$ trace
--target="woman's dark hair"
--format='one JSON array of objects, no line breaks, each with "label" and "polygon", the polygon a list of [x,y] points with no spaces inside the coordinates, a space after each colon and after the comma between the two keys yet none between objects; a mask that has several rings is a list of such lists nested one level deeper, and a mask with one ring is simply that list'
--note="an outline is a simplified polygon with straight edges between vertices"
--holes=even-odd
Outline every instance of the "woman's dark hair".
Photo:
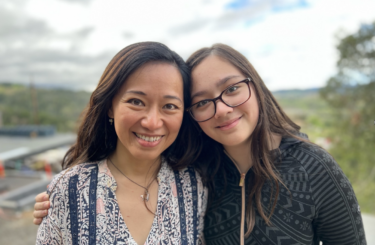
[{"label": "woman's dark hair", "polygon": [[[302,139],[294,135],[301,129],[283,111],[272,94],[267,88],[259,75],[247,59],[240,53],[227,45],[221,44],[216,44],[209,48],[202,48],[191,55],[186,62],[191,70],[191,71],[206,58],[212,55],[217,56],[227,61],[241,71],[245,77],[250,77],[255,91],[259,108],[259,117],[258,122],[252,134],[251,148],[249,150],[252,154],[252,169],[254,176],[247,184],[250,190],[247,201],[246,210],[246,216],[247,230],[245,235],[249,236],[255,225],[255,207],[267,224],[270,225],[270,219],[275,208],[279,191],[279,183],[284,184],[278,175],[275,166],[278,158],[271,154],[269,147],[272,133],[295,138]],[[197,147],[196,151],[201,153],[198,159],[199,164],[197,167],[201,173],[204,181],[209,187],[210,201],[214,193],[213,176],[218,174],[223,177],[224,182],[226,178],[225,169],[222,158],[223,146],[202,132],[200,132],[201,140],[196,141]],[[269,211],[265,211],[261,202],[261,192],[263,185],[268,181],[271,186],[271,194]]]},{"label": "woman's dark hair", "polygon": [[[106,158],[116,149],[117,137],[114,127],[110,125],[107,113],[111,106],[113,98],[130,75],[143,65],[152,62],[171,64],[177,68],[182,76],[183,86],[184,106],[190,106],[190,72],[184,60],[176,53],[163,44],[155,42],[142,42],[127,46],[115,55],[106,68],[96,88],[93,92],[90,99],[89,104],[83,115],[80,126],[78,130],[77,141],[69,150],[64,157],[62,165],[63,169],[73,166],[80,163],[98,161]],[[189,149],[193,148],[188,137],[182,136],[183,134],[188,136],[189,126],[193,125],[185,120],[191,120],[185,111],[184,113],[184,119],[178,136],[175,142],[162,153],[162,154],[173,168],[177,168],[178,162],[176,159],[192,156]]]}]

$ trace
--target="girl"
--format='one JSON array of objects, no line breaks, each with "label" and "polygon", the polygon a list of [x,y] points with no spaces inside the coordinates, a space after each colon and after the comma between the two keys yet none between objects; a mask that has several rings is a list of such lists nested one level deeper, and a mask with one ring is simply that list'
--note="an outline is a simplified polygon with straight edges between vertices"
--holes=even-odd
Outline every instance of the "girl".
[{"label": "girl", "polygon": [[300,128],[287,117],[249,61],[237,51],[226,45],[218,44],[208,48],[203,48],[191,55],[187,62],[191,69],[192,83],[191,94],[192,106],[188,109],[202,131],[199,149],[202,153],[199,162],[206,183],[209,183],[209,206],[205,219],[205,237],[207,244],[317,244],[321,241],[325,244],[366,244],[359,206],[350,183],[334,159],[323,149],[309,142],[303,134],[299,133]]},{"label": "girl", "polygon": [[[359,206],[352,188],[348,180],[332,157],[324,150],[308,141],[306,135],[299,132],[300,127],[287,117],[248,60],[237,51],[226,45],[218,44],[208,48],[203,48],[192,54],[187,63],[191,70],[192,81],[191,94],[192,105],[187,109],[198,126],[192,129],[191,135],[199,158],[192,163],[202,175],[203,181],[209,188],[209,199],[205,222],[204,234],[207,244],[317,244],[321,241],[325,244],[366,244]],[[40,204],[36,204],[36,209],[40,209]],[[37,199],[41,200],[42,194]]]}]

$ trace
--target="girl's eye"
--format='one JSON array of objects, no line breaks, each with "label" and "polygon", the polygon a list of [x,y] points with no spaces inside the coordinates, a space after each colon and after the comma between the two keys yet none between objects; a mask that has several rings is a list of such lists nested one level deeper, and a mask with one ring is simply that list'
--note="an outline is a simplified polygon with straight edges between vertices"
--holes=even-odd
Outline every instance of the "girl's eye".
[{"label": "girl's eye", "polygon": [[236,86],[235,86],[228,88],[226,91],[227,94],[230,93],[234,92],[240,87]]},{"label": "girl's eye", "polygon": [[132,104],[130,105],[139,106],[144,106],[144,104],[141,100],[137,99],[132,99],[128,100],[128,103]]},{"label": "girl's eye", "polygon": [[167,104],[162,108],[169,110],[172,110],[177,109],[179,108],[175,105],[171,104]]},{"label": "girl's eye", "polygon": [[210,102],[207,100],[203,100],[199,102],[196,104],[196,106],[197,108],[202,107],[208,104]]}]

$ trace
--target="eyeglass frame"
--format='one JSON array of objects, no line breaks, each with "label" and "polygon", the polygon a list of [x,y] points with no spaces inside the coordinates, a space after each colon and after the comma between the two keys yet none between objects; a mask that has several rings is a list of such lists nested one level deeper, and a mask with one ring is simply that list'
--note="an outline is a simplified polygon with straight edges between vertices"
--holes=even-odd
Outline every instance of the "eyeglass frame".
[{"label": "eyeglass frame", "polygon": [[[188,111],[191,117],[197,122],[204,122],[209,120],[215,116],[216,114],[216,101],[220,99],[226,106],[233,108],[241,105],[248,101],[250,99],[251,95],[250,82],[253,80],[249,77],[245,79],[231,85],[222,91],[220,95],[212,99],[205,99],[197,102],[192,105],[185,110]],[[239,104],[232,106],[227,104],[222,98],[222,96],[226,90],[227,91],[230,88],[240,83],[246,83],[248,86],[249,93],[249,97],[243,102]],[[205,120],[201,121],[196,120],[191,110],[197,104],[201,102],[202,101],[206,101],[213,102],[214,104],[214,114],[209,118]]]}]

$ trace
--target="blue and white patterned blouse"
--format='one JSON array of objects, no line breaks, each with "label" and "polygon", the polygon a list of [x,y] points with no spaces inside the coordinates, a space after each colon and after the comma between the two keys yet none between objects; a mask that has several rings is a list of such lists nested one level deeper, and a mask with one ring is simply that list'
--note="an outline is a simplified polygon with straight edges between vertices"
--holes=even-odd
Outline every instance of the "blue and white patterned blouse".
[{"label": "blue and white patterned blouse", "polygon": [[[50,195],[51,206],[38,231],[36,244],[112,244],[137,245],[130,233],[121,214],[115,193],[117,186],[116,182],[107,165],[107,160],[99,162],[79,164],[71,169],[60,179],[63,173],[55,176],[48,188],[48,193],[53,189]],[[203,218],[206,210],[207,198],[207,189],[203,187],[200,176],[192,168],[188,168],[174,172],[166,162],[162,161],[161,168],[158,174],[159,185],[157,207],[153,223],[145,245],[158,244],[204,244],[203,231]]]}]

